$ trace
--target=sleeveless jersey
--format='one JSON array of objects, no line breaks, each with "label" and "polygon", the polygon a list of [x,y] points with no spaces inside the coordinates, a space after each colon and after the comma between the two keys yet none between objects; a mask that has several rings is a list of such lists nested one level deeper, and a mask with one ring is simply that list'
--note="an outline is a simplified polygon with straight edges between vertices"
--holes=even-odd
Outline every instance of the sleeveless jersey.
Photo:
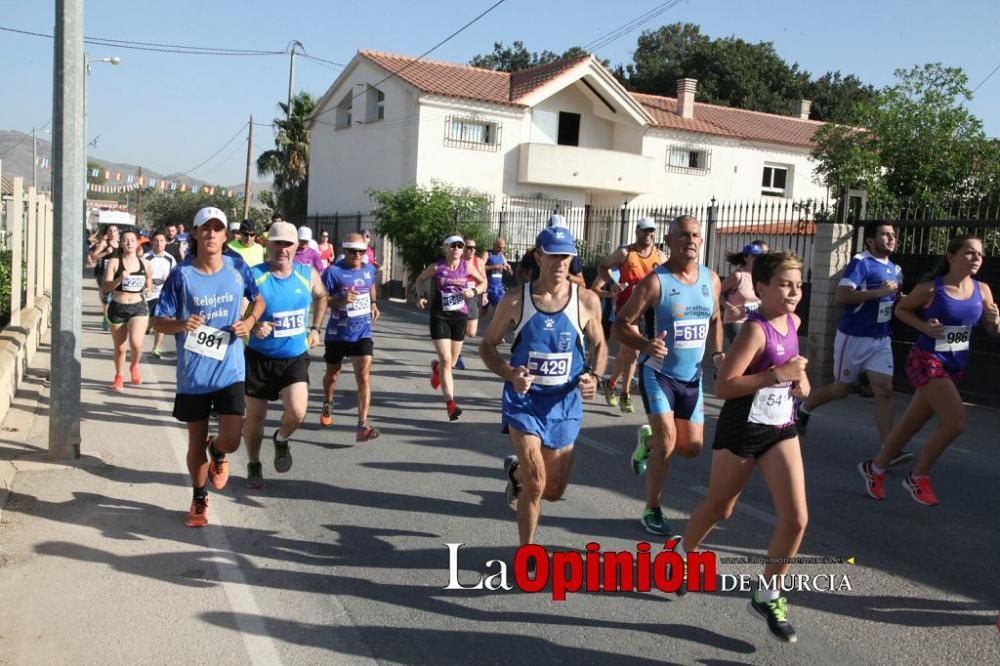
[{"label": "sleeveless jersey", "polygon": [[231,258],[223,256],[223,268],[215,274],[202,274],[190,264],[182,264],[170,273],[160,295],[155,316],[172,319],[185,320],[193,314],[200,314],[206,319],[200,328],[190,333],[182,332],[175,334],[177,353],[177,393],[190,394],[212,393],[244,380],[245,366],[242,340],[232,334],[230,328],[240,317],[239,308],[242,296],[253,302],[259,293],[256,283],[244,272],[235,266]]},{"label": "sleeveless jersey", "polygon": [[265,308],[260,320],[270,323],[273,331],[262,340],[252,333],[249,337],[248,347],[270,358],[279,359],[295,358],[308,351],[308,314],[312,302],[311,287],[311,267],[292,262],[292,273],[283,278],[268,270],[268,264],[260,264],[251,268],[251,274],[265,301]]},{"label": "sleeveless jersey", "polygon": [[[858,337],[883,338],[891,335],[892,308],[895,301],[895,295],[888,295],[877,299],[854,305],[845,306],[838,330],[847,335]],[[879,289],[884,281],[895,281],[901,284],[903,279],[902,270],[889,260],[881,261],[866,251],[854,256],[849,263],[839,284],[863,291]]]},{"label": "sleeveless jersey", "polygon": [[487,282],[487,293],[495,295],[502,295],[504,292],[503,277],[503,266],[506,262],[504,255],[490,250],[485,263]]},{"label": "sleeveless jersey", "polygon": [[916,348],[931,353],[940,360],[946,369],[953,372],[963,370],[968,360],[972,328],[982,318],[983,308],[981,288],[978,281],[973,280],[973,293],[968,299],[958,300],[948,294],[940,277],[935,279],[934,296],[931,305],[923,311],[923,320],[937,319],[944,327],[944,335],[940,338],[932,338],[921,332],[915,343]]},{"label": "sleeveless jersey", "polygon": [[631,294],[634,287],[659,264],[659,254],[654,246],[651,251],[649,256],[644,258],[635,251],[634,246],[629,245],[625,261],[620,267],[619,284],[628,284],[616,298],[616,307],[619,311]]},{"label": "sleeveless jersey", "polygon": [[116,280],[119,276],[123,276],[122,282],[114,290],[127,293],[140,293],[145,290],[146,282],[146,276],[145,267],[140,259],[138,271],[134,273],[125,271],[124,261],[124,257],[118,257],[119,261],[115,276]]},{"label": "sleeveless jersey", "polygon": [[749,315],[758,312],[760,301],[753,289],[751,273],[741,268],[738,272],[738,282],[724,297],[727,303],[740,308],[744,312],[742,317],[735,316],[726,308],[722,308],[723,323],[738,323],[746,320]]},{"label": "sleeveless jersey", "polygon": [[693,381],[700,377],[700,368],[709,329],[709,322],[715,307],[715,301],[710,269],[703,265],[698,265],[698,277],[692,285],[683,284],[662,265],[653,269],[660,282],[661,298],[655,310],[655,336],[667,331],[665,342],[668,352],[662,362],[652,358],[646,361],[656,372],[683,381]]},{"label": "sleeveless jersey", "polygon": [[438,261],[434,277],[435,293],[432,305],[432,312],[438,315],[453,316],[468,316],[468,309],[462,293],[468,286],[468,269],[465,259],[461,260],[455,269],[449,269],[445,261],[442,259]]},{"label": "sleeveless jersey", "polygon": [[543,312],[535,307],[531,293],[531,282],[522,286],[522,301],[521,318],[514,332],[510,362],[512,367],[525,366],[534,377],[529,392],[565,390],[567,385],[577,380],[585,365],[585,348],[579,310],[578,285],[571,283],[569,297],[565,306],[557,312]]},{"label": "sleeveless jersey", "polygon": [[353,288],[358,295],[356,300],[339,309],[332,309],[326,332],[325,341],[330,342],[354,342],[372,336],[371,291],[375,280],[376,268],[370,264],[364,264],[356,269],[349,268],[342,260],[331,265],[323,274],[323,283],[331,297],[339,300],[345,297],[348,290]]},{"label": "sleeveless jersey", "polygon": [[[765,346],[760,355],[748,368],[744,375],[755,374],[782,365],[799,354],[798,336],[792,315],[786,315],[787,333],[782,334],[768,321],[758,313],[751,313],[746,321],[759,324],[765,335]],[[747,421],[782,428],[791,425],[794,421],[792,382],[784,382],[779,384],[759,389],[753,395]]]}]

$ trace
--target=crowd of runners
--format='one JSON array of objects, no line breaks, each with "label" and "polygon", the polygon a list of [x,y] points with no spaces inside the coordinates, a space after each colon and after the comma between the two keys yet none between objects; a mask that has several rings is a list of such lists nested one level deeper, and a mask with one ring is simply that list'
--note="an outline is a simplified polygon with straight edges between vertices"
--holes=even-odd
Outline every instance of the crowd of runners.
[{"label": "crowd of runners", "polygon": [[[556,501],[566,492],[585,401],[598,395],[625,414],[635,411],[631,393],[637,389],[646,415],[628,464],[647,484],[640,522],[646,532],[675,541],[678,554],[695,553],[715,525],[729,518],[754,469],[759,467],[773,501],[776,520],[763,575],[786,575],[804,537],[808,516],[800,440],[821,405],[844,397],[866,375],[874,395],[878,451],[857,465],[868,495],[884,501],[887,469],[914,460],[905,445],[936,414],[939,420],[901,484],[920,505],[937,504],[929,477],[933,464],[964,428],[965,410],[956,386],[968,361],[972,327],[980,325],[993,337],[1000,336],[1000,313],[988,286],[974,279],[983,262],[983,241],[971,236],[954,237],[936,269],[904,296],[902,271],[890,260],[897,239],[892,224],[872,224],[864,230],[865,250],[852,258],[835,293],[843,312],[834,343],[834,381],[811,392],[806,359],[800,352],[796,309],[802,296],[803,259],[757,240],[727,258],[735,268],[724,281],[702,262],[702,224],[690,215],[670,220],[661,250],[655,220],[639,219],[634,243],[620,247],[601,263],[595,282],[587,289],[574,237],[561,217],[554,214],[520,262],[510,264],[502,237],[481,254],[476,239],[455,234],[442,239],[440,256],[415,278],[416,306],[429,311],[429,333],[436,357],[430,366],[429,385],[441,394],[448,420],[460,420],[455,370],[461,367],[464,340],[478,333],[479,318],[489,319],[477,350],[487,369],[502,379],[500,421],[514,451],[503,462],[506,501],[516,513],[520,544],[533,544],[543,500]],[[230,477],[227,455],[246,442],[248,486],[263,488],[262,442],[271,440],[277,473],[292,469],[291,438],[307,417],[310,349],[325,341],[321,426],[332,426],[336,385],[345,359],[349,359],[357,385],[357,443],[380,437],[370,418],[379,268],[367,232],[346,235],[337,257],[325,231],[317,244],[310,231],[274,217],[262,244],[250,223],[230,225],[220,209],[202,208],[187,235],[173,225],[152,234],[148,253],[140,252],[137,234],[109,228],[90,250],[114,347],[114,390],[124,390],[126,354],[131,384],[140,384],[144,335],[155,332],[152,355],[160,359],[162,335],[175,335],[177,392],[172,415],[186,424],[193,496],[186,523],[194,528],[208,524],[208,484],[221,491]],[[672,458],[696,458],[704,447],[703,360],[715,367],[714,395],[724,400],[715,429],[708,493],[679,535],[665,519],[661,503]],[[893,424],[891,319],[919,332],[904,371],[916,391],[901,423]],[[789,643],[797,639],[778,590],[756,589],[749,608],[766,622],[770,635]],[[281,400],[281,425],[266,438],[264,424],[269,402]],[[606,374],[610,339],[618,343],[613,368]]]}]

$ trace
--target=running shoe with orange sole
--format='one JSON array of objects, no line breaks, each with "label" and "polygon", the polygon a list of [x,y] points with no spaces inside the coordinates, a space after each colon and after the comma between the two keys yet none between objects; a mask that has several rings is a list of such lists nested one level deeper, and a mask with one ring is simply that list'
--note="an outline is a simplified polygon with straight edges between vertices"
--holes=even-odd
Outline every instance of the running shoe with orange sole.
[{"label": "running shoe with orange sole", "polygon": [[208,496],[202,498],[193,500],[188,514],[184,523],[189,527],[205,527],[208,523],[207,515],[208,503]]},{"label": "running shoe with orange sole", "polygon": [[216,437],[209,438],[209,466],[208,473],[209,479],[214,489],[219,490],[224,489],[228,481],[229,476],[228,461],[224,455],[220,458],[215,458],[211,453]]},{"label": "running shoe with orange sole", "polygon": [[124,391],[124,379],[123,375],[116,374],[112,383],[111,388],[117,391]]},{"label": "running shoe with orange sole", "polygon": [[913,499],[919,503],[926,506],[933,506],[938,504],[938,500],[933,492],[930,481],[929,476],[917,476],[909,471],[902,482],[903,487],[908,491]]},{"label": "running shoe with orange sole", "polygon": [[139,366],[135,365],[130,367],[131,381],[132,385],[140,385],[142,381]]},{"label": "running shoe with orange sole", "polygon": [[440,383],[439,365],[438,361],[433,361],[431,365],[431,371],[430,384],[432,389],[436,390],[440,388],[441,381]]},{"label": "running shoe with orange sole", "polygon": [[358,427],[356,434],[356,442],[363,442],[373,440],[378,438],[380,434],[378,430],[367,424]]},{"label": "running shoe with orange sole", "polygon": [[330,403],[326,402],[322,404],[322,410],[321,414],[319,418],[320,424],[325,427],[329,427],[333,424],[333,420],[331,411],[331,407]]}]

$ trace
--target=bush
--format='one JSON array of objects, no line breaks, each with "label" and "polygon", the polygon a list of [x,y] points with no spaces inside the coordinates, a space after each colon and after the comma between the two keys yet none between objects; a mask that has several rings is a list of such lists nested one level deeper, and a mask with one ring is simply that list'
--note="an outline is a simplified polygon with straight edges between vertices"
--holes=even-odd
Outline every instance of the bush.
[{"label": "bush", "polygon": [[9,324],[11,315],[10,311],[12,288],[12,274],[11,270],[12,254],[11,250],[4,250],[0,252],[0,327],[4,327]]}]

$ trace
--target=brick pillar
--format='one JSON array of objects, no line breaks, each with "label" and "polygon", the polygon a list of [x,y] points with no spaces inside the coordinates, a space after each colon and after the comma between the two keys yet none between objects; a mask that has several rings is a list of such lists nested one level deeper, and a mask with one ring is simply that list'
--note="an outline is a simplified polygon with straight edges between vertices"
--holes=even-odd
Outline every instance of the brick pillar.
[{"label": "brick pillar", "polygon": [[830,223],[818,223],[815,228],[814,261],[812,268],[811,297],[809,315],[809,333],[805,352],[809,360],[809,375],[812,386],[817,387],[830,383],[833,379],[833,344],[842,309],[834,304],[834,294],[844,268],[852,257],[854,246],[854,227],[848,224]]}]

